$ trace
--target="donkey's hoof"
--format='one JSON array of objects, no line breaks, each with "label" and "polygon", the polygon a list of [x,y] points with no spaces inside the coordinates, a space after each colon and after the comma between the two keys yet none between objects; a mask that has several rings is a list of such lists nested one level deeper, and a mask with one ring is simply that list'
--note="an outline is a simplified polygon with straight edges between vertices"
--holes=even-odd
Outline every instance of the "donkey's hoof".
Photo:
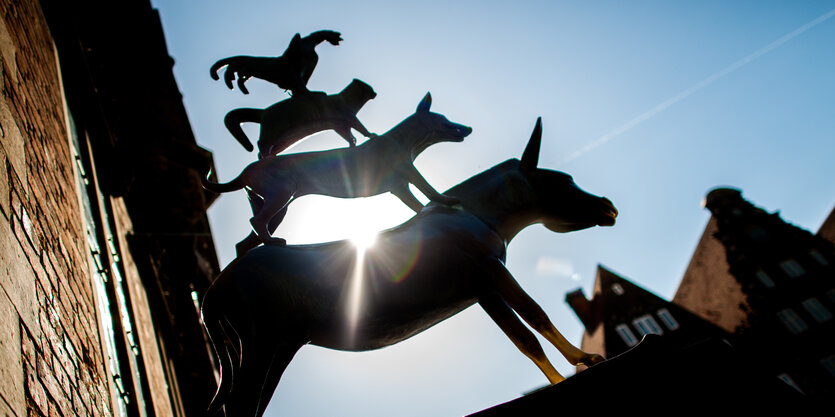
[{"label": "donkey's hoof", "polygon": [[598,363],[605,361],[604,357],[598,354],[588,354],[579,360],[576,365],[580,365],[591,366]]}]

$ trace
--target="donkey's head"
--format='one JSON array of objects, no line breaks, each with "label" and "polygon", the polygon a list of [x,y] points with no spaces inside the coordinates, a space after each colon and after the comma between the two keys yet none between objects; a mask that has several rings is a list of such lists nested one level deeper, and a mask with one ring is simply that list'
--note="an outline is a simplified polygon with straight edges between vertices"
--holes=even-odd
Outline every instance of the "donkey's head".
[{"label": "donkey's head", "polygon": [[542,223],[550,230],[557,232],[568,232],[583,229],[594,226],[614,226],[617,210],[609,199],[588,193],[577,186],[570,175],[562,172],[537,168],[542,133],[541,118],[539,118],[524,152],[520,164],[521,171],[530,184],[535,197],[534,210],[537,221]]},{"label": "donkey's head", "polygon": [[412,154],[416,156],[430,145],[441,142],[460,142],[472,132],[472,128],[467,126],[449,121],[445,116],[430,111],[431,103],[431,96],[428,92],[418,105],[415,113],[409,118],[414,124],[416,129],[421,129],[423,133],[418,141],[413,148]]}]

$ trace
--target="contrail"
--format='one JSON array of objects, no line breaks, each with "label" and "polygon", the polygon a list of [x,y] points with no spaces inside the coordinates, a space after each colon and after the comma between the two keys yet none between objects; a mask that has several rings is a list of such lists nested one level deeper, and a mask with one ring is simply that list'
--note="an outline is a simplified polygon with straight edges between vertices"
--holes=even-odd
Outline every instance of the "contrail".
[{"label": "contrail", "polygon": [[750,54],[672,97],[599,138],[591,142],[581,149],[570,154],[563,160],[563,164],[570,162],[606,143],[612,139],[631,129],[637,125],[649,119],[719,79],[764,55],[805,32],[835,15],[835,8],[823,15],[803,25],[762,48]]}]

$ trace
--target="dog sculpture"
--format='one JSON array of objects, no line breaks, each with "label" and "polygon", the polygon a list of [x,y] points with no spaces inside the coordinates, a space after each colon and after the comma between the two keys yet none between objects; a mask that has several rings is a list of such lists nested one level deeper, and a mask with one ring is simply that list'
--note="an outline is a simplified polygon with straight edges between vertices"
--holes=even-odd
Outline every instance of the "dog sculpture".
[{"label": "dog sculpture", "polygon": [[294,94],[307,91],[307,84],[318,62],[318,55],[315,51],[315,47],[325,40],[336,47],[342,39],[340,33],[328,30],[316,31],[303,38],[297,33],[292,39],[284,53],[278,57],[267,57],[235,56],[222,59],[213,64],[210,69],[210,75],[215,80],[219,79],[218,72],[222,67],[227,67],[224,76],[225,83],[229,89],[233,89],[233,81],[237,76],[237,84],[242,93],[249,94],[245,84],[249,78],[254,77],[276,84],[282,89],[289,90]]},{"label": "dog sculpture", "polygon": [[230,132],[246,150],[253,151],[253,146],[241,127],[241,123],[246,122],[260,123],[261,127],[258,143],[259,159],[282,152],[301,139],[318,132],[326,130],[334,130],[352,146],[356,146],[356,140],[351,132],[352,128],[367,137],[373,136],[358,119],[356,115],[366,102],[377,96],[369,85],[359,80],[355,79],[338,94],[330,95],[320,92],[312,92],[308,94],[295,95],[288,99],[279,102],[265,109],[243,108],[232,110],[225,116],[224,123]]},{"label": "dog sculpture", "polygon": [[[385,347],[407,339],[476,303],[480,305],[519,349],[539,367],[552,384],[564,379],[550,363],[533,333],[519,319],[516,314],[554,345],[571,364],[594,364],[604,359],[598,355],[585,353],[569,343],[505,267],[506,245],[522,229],[537,222],[556,232],[569,232],[598,225],[613,226],[617,211],[608,199],[591,195],[577,187],[569,174],[537,168],[541,130],[539,120],[521,160],[511,159],[477,175],[450,189],[447,194],[460,200],[460,207],[431,203],[408,222],[379,234],[376,246],[369,248],[361,259],[348,241],[296,246],[266,246],[253,249],[227,266],[207,290],[201,308],[203,321],[219,359],[221,375],[218,389],[209,409],[212,415],[225,405],[228,416],[262,416],[282,374],[299,348],[308,343],[337,350],[362,351]],[[358,297],[352,297],[349,290],[357,285],[352,276],[355,270],[363,271]]]},{"label": "dog sculpture", "polygon": [[[472,132],[471,128],[450,121],[444,116],[430,111],[431,96],[428,92],[419,104],[415,113],[384,134],[369,140],[355,147],[316,152],[269,156],[248,165],[238,177],[225,184],[213,183],[204,178],[203,185],[206,189],[220,193],[246,188],[255,213],[250,221],[254,233],[262,243],[284,245],[284,239],[270,236],[284,215],[286,206],[292,199],[309,194],[319,194],[343,198],[365,197],[391,192],[417,213],[424,207],[409,189],[409,183],[413,185],[431,200],[446,204],[455,204],[459,200],[438,193],[423,177],[413,164],[414,159],[430,145],[444,141],[460,142]],[[252,240],[248,238],[237,245],[239,254],[248,246],[243,243]]]}]

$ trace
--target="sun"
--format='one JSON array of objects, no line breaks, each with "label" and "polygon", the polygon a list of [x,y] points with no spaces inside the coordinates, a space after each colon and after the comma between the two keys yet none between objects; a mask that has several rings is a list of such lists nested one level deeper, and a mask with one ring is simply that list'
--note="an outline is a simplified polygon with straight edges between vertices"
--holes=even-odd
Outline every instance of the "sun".
[{"label": "sun", "polygon": [[350,233],[349,239],[354,245],[358,251],[364,251],[370,248],[375,244],[377,239],[378,231],[371,228],[363,228],[361,227],[356,230]]},{"label": "sun", "polygon": [[356,248],[365,250],[374,245],[380,231],[397,226],[413,216],[414,212],[392,195],[383,195],[365,198],[342,199],[313,195],[300,198],[289,207],[287,215],[274,235],[285,238],[289,244],[310,244],[344,240],[349,240]]}]

